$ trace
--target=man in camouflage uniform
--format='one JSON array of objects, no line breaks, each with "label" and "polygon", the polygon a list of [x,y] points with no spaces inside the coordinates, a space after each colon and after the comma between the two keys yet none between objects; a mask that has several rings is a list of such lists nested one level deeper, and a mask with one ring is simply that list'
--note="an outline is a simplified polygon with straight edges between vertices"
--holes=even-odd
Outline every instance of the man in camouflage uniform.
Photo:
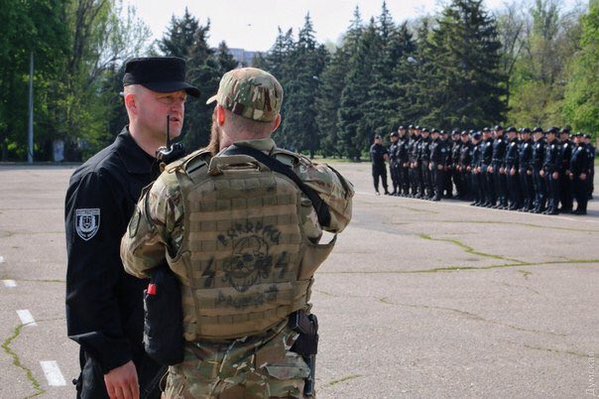
[{"label": "man in camouflage uniform", "polygon": [[[221,151],[213,157],[206,151],[200,150],[168,166],[151,188],[142,197],[122,242],[121,254],[126,271],[143,279],[166,257],[169,266],[181,282],[186,357],[182,363],[170,367],[165,392],[167,398],[305,398],[305,381],[311,374],[305,358],[294,350],[304,337],[293,328],[287,318],[301,314],[311,323],[309,298],[314,272],[331,251],[334,242],[319,244],[323,230],[340,233],[350,221],[353,191],[352,185],[330,166],[314,164],[303,156],[277,148],[270,135],[280,126],[283,91],[278,81],[269,73],[253,68],[244,68],[227,72],[221,80],[218,93],[208,101],[216,101],[214,122]],[[263,158],[274,158],[297,175],[299,182],[269,168]],[[311,191],[317,195],[309,199],[305,193]],[[328,218],[323,215],[323,208],[328,209]]]}]

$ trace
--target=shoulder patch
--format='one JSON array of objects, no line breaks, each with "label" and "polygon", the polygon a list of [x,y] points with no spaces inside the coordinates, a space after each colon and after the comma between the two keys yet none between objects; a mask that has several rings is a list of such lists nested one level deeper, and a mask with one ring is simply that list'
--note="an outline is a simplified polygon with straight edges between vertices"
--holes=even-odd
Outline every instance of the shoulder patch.
[{"label": "shoulder patch", "polygon": [[83,209],[76,209],[76,215],[75,222],[76,226],[76,231],[79,237],[85,241],[88,241],[95,236],[99,229],[100,225],[100,218],[101,214],[99,208],[85,208]]}]

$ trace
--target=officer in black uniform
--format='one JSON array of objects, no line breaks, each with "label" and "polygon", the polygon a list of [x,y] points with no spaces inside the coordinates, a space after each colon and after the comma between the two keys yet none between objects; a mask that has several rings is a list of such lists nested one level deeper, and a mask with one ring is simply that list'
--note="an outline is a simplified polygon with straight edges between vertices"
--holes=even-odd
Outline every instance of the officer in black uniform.
[{"label": "officer in black uniform", "polygon": [[470,166],[471,178],[471,182],[473,202],[469,205],[474,206],[482,206],[485,202],[485,195],[483,191],[484,183],[484,177],[482,173],[482,152],[481,141],[482,137],[480,132],[476,132],[472,134],[472,145]]},{"label": "officer in black uniform", "polygon": [[410,185],[411,191],[409,197],[417,198],[419,194],[421,178],[421,174],[418,157],[420,140],[421,140],[420,134],[420,130],[418,126],[411,129],[412,134],[408,146],[409,157],[410,171]]},{"label": "officer in black uniform", "polygon": [[562,167],[561,169],[565,172],[560,175],[560,198],[561,204],[560,213],[568,213],[572,212],[573,206],[573,191],[572,184],[573,182],[570,178],[570,162],[574,145],[570,139],[570,130],[567,128],[562,128],[560,132]]},{"label": "officer in black uniform", "polygon": [[498,203],[493,207],[500,209],[507,209],[508,207],[507,189],[506,172],[504,163],[505,159],[505,154],[507,146],[507,142],[504,138],[504,129],[499,125],[494,128],[495,139],[493,143],[492,165],[493,182]]},{"label": "officer in black uniform", "polygon": [[562,173],[561,146],[557,138],[558,128],[552,127],[547,134],[547,143],[545,151],[545,157],[543,167],[541,174],[545,179],[549,194],[548,209],[543,213],[551,215],[557,215],[559,212],[559,197],[560,193],[559,188],[559,180]]},{"label": "officer in black uniform", "polygon": [[409,171],[409,144],[411,139],[408,137],[406,129],[400,126],[399,131],[398,153],[399,171],[401,191],[400,191],[399,195],[406,197],[409,195],[410,188]]},{"label": "officer in black uniform", "polygon": [[461,187],[457,187],[458,197],[460,200],[471,201],[473,192],[471,175],[472,171],[470,166],[472,158],[473,145],[468,132],[464,130],[460,133],[462,143],[460,147],[460,152],[457,166],[458,180],[460,183]]},{"label": "officer in black uniform", "polygon": [[[461,177],[458,171],[458,165],[462,143],[460,139],[460,132],[455,128],[451,133],[451,145],[449,146],[450,152],[448,162],[448,167],[446,183],[447,198],[453,198],[453,188],[455,184],[457,194],[458,196],[461,189],[463,192],[463,184],[459,177]],[[441,132],[445,134],[445,131]]]},{"label": "officer in black uniform", "polygon": [[537,126],[533,131],[533,136],[534,140],[532,156],[533,176],[533,186],[535,194],[534,199],[534,208],[532,212],[537,213],[541,213],[546,210],[547,194],[547,188],[545,180],[541,173],[543,167],[545,156],[545,148],[546,144],[544,136],[543,129]]},{"label": "officer in black uniform", "polygon": [[390,145],[388,149],[389,159],[389,166],[391,177],[392,182],[393,190],[390,195],[398,195],[400,189],[399,162],[399,133],[395,131],[390,133],[389,137],[390,139]]},{"label": "officer in black uniform", "polygon": [[589,153],[586,148],[586,144],[582,135],[578,134],[575,137],[576,146],[573,150],[570,162],[569,177],[573,183],[574,192],[577,204],[577,208],[573,213],[577,215],[584,215],[587,213],[588,193],[587,186],[587,181],[589,177],[588,171],[590,158]]},{"label": "officer in black uniform", "polygon": [[519,163],[518,165],[519,157],[518,147],[519,145],[517,134],[518,134],[516,127],[510,127],[507,129],[508,137],[508,142],[505,153],[504,163],[505,173],[507,177],[507,194],[509,201],[509,210],[516,210],[520,209],[521,205],[519,181]]},{"label": "officer in black uniform", "polygon": [[534,196],[533,177],[533,163],[532,159],[533,151],[533,143],[531,137],[531,131],[528,127],[521,129],[521,142],[519,148],[519,172],[520,190],[522,197],[522,206],[519,211],[528,212],[534,208],[533,200]]},{"label": "officer in black uniform", "polygon": [[586,145],[587,149],[589,153],[589,163],[590,167],[589,170],[588,186],[587,191],[588,189],[588,198],[589,200],[593,199],[594,185],[595,165],[596,149],[592,142],[592,137],[586,133],[584,136],[584,141]]},{"label": "officer in black uniform", "polygon": [[430,158],[429,171],[430,169],[433,185],[434,195],[432,199],[434,201],[440,201],[443,196],[443,192],[446,187],[446,182],[448,178],[448,174],[450,154],[451,150],[449,141],[446,136],[444,140],[440,135],[441,131],[434,129],[432,133],[432,141],[430,145]]},{"label": "officer in black uniform", "polygon": [[65,225],[68,263],[66,287],[66,312],[68,336],[80,345],[80,358],[81,374],[76,381],[78,398],[137,398],[160,398],[158,383],[162,375],[160,366],[147,356],[142,345],[143,323],[143,290],[148,283],[125,274],[119,253],[120,243],[143,188],[153,181],[160,172],[155,155],[158,148],[164,144],[168,116],[171,134],[176,137],[180,134],[184,118],[184,105],[187,95],[198,96],[199,90],[185,82],[185,62],[181,59],[172,57],[135,58],[125,65],[124,98],[130,124],[125,126],[112,144],[91,158],[73,173],[66,196],[65,207]]},{"label": "officer in black uniform", "polygon": [[429,170],[430,156],[430,146],[431,142],[430,135],[430,131],[425,127],[422,131],[422,138],[419,144],[419,156],[418,154],[419,163],[421,166],[421,175],[422,177],[420,191],[420,198],[425,199],[432,199],[433,195],[433,189],[431,171]]},{"label": "officer in black uniform", "polygon": [[485,198],[485,202],[480,206],[488,207],[490,208],[496,206],[497,198],[495,194],[493,170],[491,166],[493,157],[493,139],[492,134],[489,128],[485,127],[483,130],[483,142],[481,145],[482,154],[481,171],[483,184],[482,188]]},{"label": "officer in black uniform", "polygon": [[375,135],[373,144],[370,149],[370,153],[372,164],[372,173],[375,190],[376,195],[380,195],[379,188],[379,179],[381,180],[384,190],[384,195],[389,195],[387,180],[386,163],[389,159],[388,150],[384,147],[382,137],[379,135]]}]

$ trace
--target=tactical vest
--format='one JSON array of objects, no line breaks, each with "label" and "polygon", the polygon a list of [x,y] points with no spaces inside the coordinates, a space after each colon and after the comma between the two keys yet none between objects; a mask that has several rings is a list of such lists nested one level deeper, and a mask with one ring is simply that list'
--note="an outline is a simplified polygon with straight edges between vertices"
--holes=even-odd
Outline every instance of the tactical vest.
[{"label": "tactical vest", "polygon": [[186,162],[173,168],[179,182],[184,209],[184,235],[178,255],[168,260],[174,270],[187,277],[182,279],[185,337],[189,341],[206,340],[223,341],[262,333],[286,320],[291,313],[307,307],[315,271],[331,252],[335,240],[325,245],[314,244],[305,236],[300,215],[311,209],[311,202],[304,197],[298,187],[287,177],[269,170],[266,166],[246,155],[212,157],[208,163],[200,163],[192,157]]}]

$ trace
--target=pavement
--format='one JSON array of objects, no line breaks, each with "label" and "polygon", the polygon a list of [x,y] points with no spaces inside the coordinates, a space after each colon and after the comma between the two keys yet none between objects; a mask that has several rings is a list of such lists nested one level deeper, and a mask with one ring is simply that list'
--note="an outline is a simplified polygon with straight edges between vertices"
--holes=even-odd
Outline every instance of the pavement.
[{"label": "pavement", "polygon": [[[476,208],[455,200],[436,202],[374,195],[369,163],[339,163],[333,165],[353,182],[356,189],[353,222],[339,237],[334,252],[317,273],[312,299],[320,324],[320,344],[317,362],[317,389],[319,398],[576,398],[599,396],[599,201],[590,201],[588,216],[561,215],[551,216]],[[64,239],[64,195],[73,166],[34,166],[0,165],[0,344],[0,398],[75,398],[71,380],[78,375],[78,346],[67,338],[64,310],[66,255]]]}]

